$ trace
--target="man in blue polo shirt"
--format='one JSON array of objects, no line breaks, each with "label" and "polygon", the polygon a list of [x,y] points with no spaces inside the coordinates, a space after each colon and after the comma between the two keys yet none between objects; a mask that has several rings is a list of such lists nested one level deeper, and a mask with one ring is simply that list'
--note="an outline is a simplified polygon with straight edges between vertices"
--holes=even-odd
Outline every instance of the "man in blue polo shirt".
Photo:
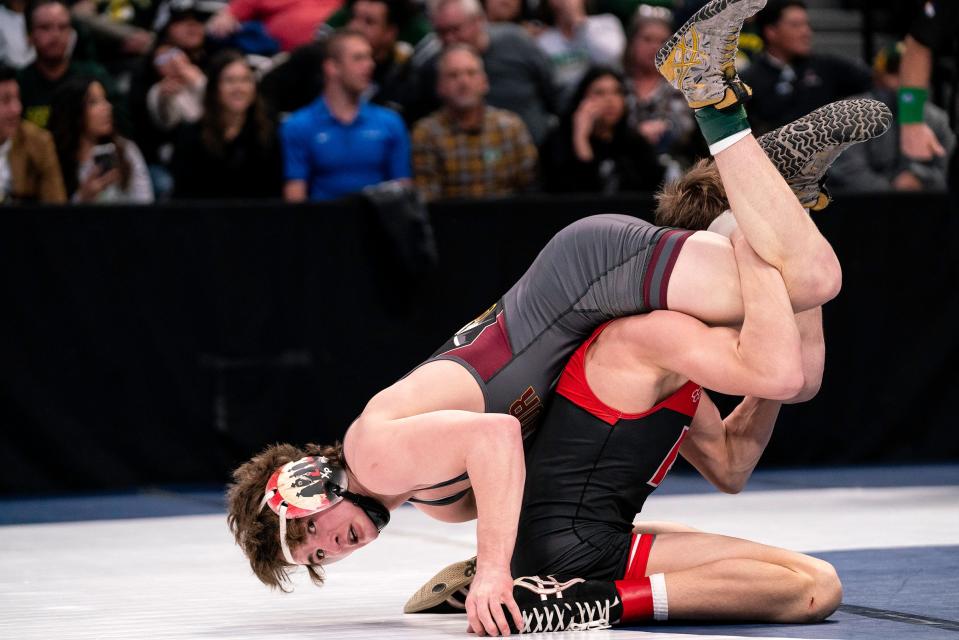
[{"label": "man in blue polo shirt", "polygon": [[327,55],[323,63],[324,91],[313,103],[293,113],[281,128],[285,176],[284,197],[287,201],[326,200],[357,192],[367,186],[394,179],[409,179],[411,175],[409,138],[401,118],[393,111],[364,102],[363,97],[369,87],[375,64],[370,45],[359,32],[343,30],[333,34],[327,41]]}]

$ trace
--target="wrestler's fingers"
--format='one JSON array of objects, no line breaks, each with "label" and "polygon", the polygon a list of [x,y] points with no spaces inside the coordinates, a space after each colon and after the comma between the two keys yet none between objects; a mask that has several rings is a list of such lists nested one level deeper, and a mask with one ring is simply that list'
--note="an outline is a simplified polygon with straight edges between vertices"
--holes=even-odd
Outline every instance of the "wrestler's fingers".
[{"label": "wrestler's fingers", "polygon": [[500,635],[506,636],[510,634],[510,630],[503,607],[491,601],[490,606],[492,614]]},{"label": "wrestler's fingers", "polygon": [[515,628],[522,632],[523,626],[523,619],[521,611],[511,593],[503,604],[508,610],[513,620]]},{"label": "wrestler's fingers", "polygon": [[491,608],[489,600],[485,600],[477,606],[479,618],[483,625],[483,629],[487,635],[494,636],[499,635],[496,622],[495,622],[491,613]]},{"label": "wrestler's fingers", "polygon": [[484,636],[483,627],[477,614],[477,606],[474,601],[468,601],[467,606],[467,614],[469,629],[478,636]]}]

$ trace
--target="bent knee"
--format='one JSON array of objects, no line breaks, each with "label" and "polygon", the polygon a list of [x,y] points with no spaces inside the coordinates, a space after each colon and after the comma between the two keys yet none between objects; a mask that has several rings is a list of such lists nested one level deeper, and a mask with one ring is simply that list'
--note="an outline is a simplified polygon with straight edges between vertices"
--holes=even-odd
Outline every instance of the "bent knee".
[{"label": "bent knee", "polygon": [[809,558],[810,562],[803,570],[809,578],[807,589],[804,599],[805,603],[805,609],[802,621],[810,623],[823,621],[836,611],[842,599],[842,584],[834,567],[828,562],[814,558]]}]

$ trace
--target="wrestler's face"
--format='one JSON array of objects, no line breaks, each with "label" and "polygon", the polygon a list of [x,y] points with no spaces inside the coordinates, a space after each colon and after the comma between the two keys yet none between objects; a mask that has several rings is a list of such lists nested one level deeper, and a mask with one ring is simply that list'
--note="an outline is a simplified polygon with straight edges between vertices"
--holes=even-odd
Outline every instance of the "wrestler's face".
[{"label": "wrestler's face", "polygon": [[294,559],[300,564],[328,564],[342,559],[348,556],[354,551],[364,546],[378,537],[378,531],[364,511],[349,501],[342,500],[331,508],[307,518],[305,541],[290,551]]}]

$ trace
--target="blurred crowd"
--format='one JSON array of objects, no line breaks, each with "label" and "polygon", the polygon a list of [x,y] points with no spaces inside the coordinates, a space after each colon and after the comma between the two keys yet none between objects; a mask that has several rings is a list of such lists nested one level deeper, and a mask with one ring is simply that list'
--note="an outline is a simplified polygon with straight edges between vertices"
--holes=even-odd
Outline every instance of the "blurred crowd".
[{"label": "blurred crowd", "polygon": [[[675,178],[706,152],[686,103],[656,72],[654,55],[678,25],[705,2],[697,0],[310,0],[3,0],[0,10],[0,203],[150,203],[158,200],[281,198],[291,202],[331,200],[394,180],[413,184],[424,199],[497,197],[532,191],[610,193],[653,190],[664,180]],[[881,49],[870,69],[860,61],[816,52],[806,4],[800,0],[770,0],[741,41],[740,72],[756,93],[747,108],[754,131],[759,135],[838,98],[867,93],[896,109],[901,42]],[[929,101],[922,116],[945,152],[926,162],[906,162],[893,135],[847,153],[833,179],[845,186],[871,190],[914,190],[944,187],[947,155],[956,142],[945,112]]]}]

